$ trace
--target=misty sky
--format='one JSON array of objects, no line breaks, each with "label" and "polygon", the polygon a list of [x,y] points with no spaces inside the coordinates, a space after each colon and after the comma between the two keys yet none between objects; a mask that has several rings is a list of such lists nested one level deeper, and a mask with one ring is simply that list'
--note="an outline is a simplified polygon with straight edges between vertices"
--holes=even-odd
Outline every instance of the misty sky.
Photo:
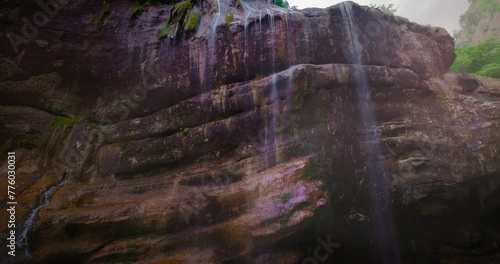
[{"label": "misty sky", "polygon": [[[397,9],[397,15],[403,16],[415,22],[426,25],[429,24],[435,26],[446,28],[451,35],[454,30],[459,30],[459,17],[467,10],[468,4],[467,0],[353,0],[362,5],[369,5],[370,3],[381,4],[388,4],[393,3]],[[327,7],[343,1],[336,0],[288,0],[291,6],[296,5],[300,9],[310,7]]]}]

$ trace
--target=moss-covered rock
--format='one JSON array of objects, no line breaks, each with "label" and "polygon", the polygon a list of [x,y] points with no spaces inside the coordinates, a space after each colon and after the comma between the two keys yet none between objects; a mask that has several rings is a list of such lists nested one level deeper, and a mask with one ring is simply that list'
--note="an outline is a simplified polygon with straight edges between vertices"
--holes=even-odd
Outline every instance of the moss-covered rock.
[{"label": "moss-covered rock", "polygon": [[160,38],[168,37],[174,39],[181,35],[181,33],[192,33],[196,30],[200,20],[200,15],[199,11],[191,12],[196,4],[194,0],[186,0],[175,5],[171,12],[169,19],[166,24],[164,28],[159,31],[158,36]]}]

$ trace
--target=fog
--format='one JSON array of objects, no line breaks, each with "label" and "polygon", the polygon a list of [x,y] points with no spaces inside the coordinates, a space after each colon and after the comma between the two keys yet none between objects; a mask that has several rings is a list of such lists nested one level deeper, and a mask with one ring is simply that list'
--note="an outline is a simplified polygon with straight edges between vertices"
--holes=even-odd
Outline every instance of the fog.
[{"label": "fog", "polygon": [[[460,30],[459,21],[460,16],[467,10],[468,4],[467,0],[355,0],[354,2],[364,5],[369,5],[370,3],[381,4],[388,4],[392,3],[397,9],[396,14],[407,18],[415,22],[426,25],[439,26],[445,28],[451,35],[454,30]],[[327,7],[342,2],[337,0],[288,0],[291,6],[295,5],[300,9],[311,7]]]}]

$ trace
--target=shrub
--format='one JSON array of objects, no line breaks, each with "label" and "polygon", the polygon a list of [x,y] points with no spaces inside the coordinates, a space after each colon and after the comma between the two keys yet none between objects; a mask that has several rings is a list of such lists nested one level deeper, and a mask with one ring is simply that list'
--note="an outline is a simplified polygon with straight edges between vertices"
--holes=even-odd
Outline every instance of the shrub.
[{"label": "shrub", "polygon": [[395,8],[393,4],[387,4],[389,5],[381,4],[383,5],[370,4],[370,7],[377,9],[387,14],[391,15],[395,15],[397,8]]},{"label": "shrub", "polygon": [[188,15],[195,5],[194,0],[189,0],[176,4],[174,8],[172,9],[170,17],[164,28],[160,30],[158,35],[160,39],[167,36],[171,38],[176,38],[178,29],[183,30],[185,25],[189,23],[186,18],[187,17],[189,19]]},{"label": "shrub", "polygon": [[280,7],[289,9],[290,7],[290,6],[287,0],[276,0],[275,4],[278,6],[280,6]]},{"label": "shrub", "polygon": [[463,71],[487,77],[500,78],[500,41],[488,40],[474,46],[463,48],[457,48],[456,53],[457,57],[454,63],[450,68],[452,71],[459,72]]},{"label": "shrub", "polygon": [[492,63],[484,66],[477,72],[476,73],[477,75],[495,78],[500,79],[500,63]]}]

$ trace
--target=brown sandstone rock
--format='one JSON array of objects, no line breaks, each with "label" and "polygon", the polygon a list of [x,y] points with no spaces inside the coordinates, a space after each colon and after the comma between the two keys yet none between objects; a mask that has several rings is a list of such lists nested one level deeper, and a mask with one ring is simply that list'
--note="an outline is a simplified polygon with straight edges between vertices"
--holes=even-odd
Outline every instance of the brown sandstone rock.
[{"label": "brown sandstone rock", "polygon": [[[64,183],[39,213],[29,244],[36,258],[45,262],[138,263],[301,263],[318,245],[318,239],[328,236],[342,245],[327,260],[377,262],[377,253],[373,254],[377,212],[370,194],[377,189],[369,180],[366,145],[356,90],[360,71],[366,73],[376,119],[380,148],[389,181],[390,198],[388,202],[403,262],[410,263],[420,256],[426,263],[453,261],[460,263],[482,263],[498,258],[500,193],[499,189],[500,143],[500,85],[497,81],[447,72],[454,58],[452,38],[442,29],[425,27],[361,6],[352,6],[366,65],[347,65],[347,37],[339,6],[286,12],[277,8],[270,9],[274,17],[256,12],[246,16],[241,5],[227,0],[216,35],[210,31],[215,12],[213,1],[202,1],[198,8],[203,15],[196,35],[181,34],[172,39],[157,37],[173,6],[147,7],[132,25],[128,23],[134,8],[129,1],[113,1],[110,13],[99,23],[91,19],[102,11],[101,1],[73,1],[41,29],[36,41],[29,42],[18,66],[1,79],[0,90],[3,105],[0,109],[0,133],[4,138],[23,139],[22,133],[30,132],[47,141],[41,146],[29,144],[21,178],[26,189],[18,198],[27,203],[64,178]],[[16,30],[15,14],[7,14],[5,31]],[[82,118],[70,119],[54,127],[54,114]],[[224,22],[229,11],[235,16],[233,22]],[[41,178],[28,178],[37,171]],[[21,10],[30,13],[33,5]],[[12,4],[11,10],[24,6]]]}]

